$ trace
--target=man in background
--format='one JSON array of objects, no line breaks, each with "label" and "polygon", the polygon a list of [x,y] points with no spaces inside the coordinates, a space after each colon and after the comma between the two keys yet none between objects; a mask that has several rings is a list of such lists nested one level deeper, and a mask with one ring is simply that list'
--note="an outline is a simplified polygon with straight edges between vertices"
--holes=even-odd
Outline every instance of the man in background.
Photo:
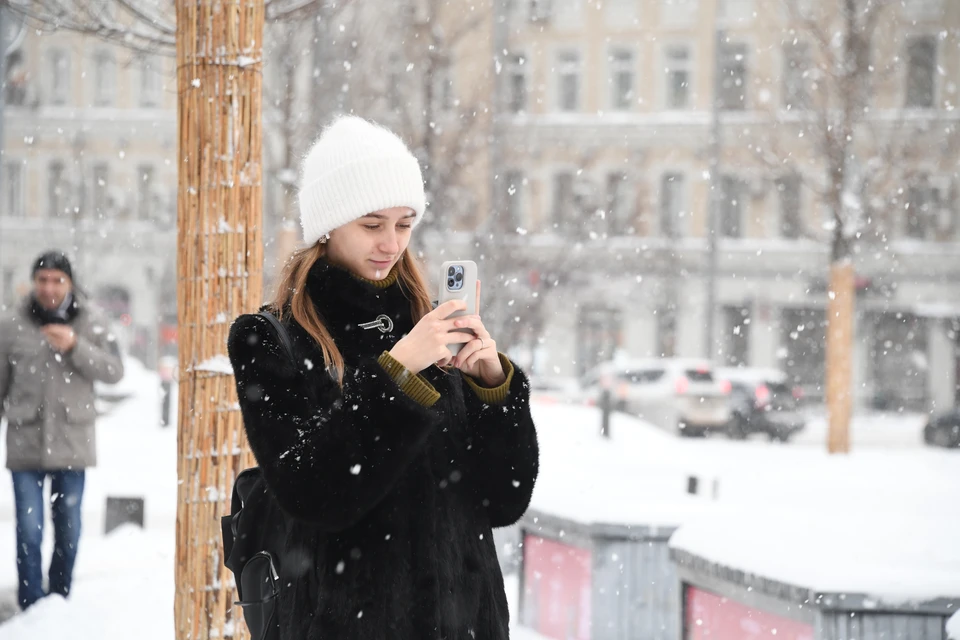
[{"label": "man in background", "polygon": [[[69,595],[81,528],[81,507],[86,469],[96,464],[94,382],[116,383],[122,378],[123,368],[116,340],[107,329],[106,320],[93,310],[75,291],[71,264],[63,252],[51,251],[39,256],[32,267],[33,291],[8,317],[0,318],[0,415],[7,418],[7,467],[12,473],[16,513],[18,603],[23,610],[48,594]],[[49,569],[47,591],[43,587],[41,544],[44,524],[43,485],[48,476],[55,544]]]}]

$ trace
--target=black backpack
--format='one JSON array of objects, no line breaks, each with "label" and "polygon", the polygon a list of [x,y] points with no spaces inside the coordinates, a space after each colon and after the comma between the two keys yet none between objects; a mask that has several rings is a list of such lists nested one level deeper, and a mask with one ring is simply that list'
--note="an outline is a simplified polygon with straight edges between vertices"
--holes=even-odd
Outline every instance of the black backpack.
[{"label": "black backpack", "polygon": [[[278,597],[281,589],[280,574],[282,570],[281,557],[286,536],[286,516],[269,490],[259,467],[251,467],[239,473],[233,485],[230,514],[221,518],[221,525],[225,566],[233,572],[239,598],[235,604],[240,605],[252,640],[279,640]],[[289,357],[294,360],[292,345],[288,334],[276,317],[265,310],[259,313],[273,325]]]}]

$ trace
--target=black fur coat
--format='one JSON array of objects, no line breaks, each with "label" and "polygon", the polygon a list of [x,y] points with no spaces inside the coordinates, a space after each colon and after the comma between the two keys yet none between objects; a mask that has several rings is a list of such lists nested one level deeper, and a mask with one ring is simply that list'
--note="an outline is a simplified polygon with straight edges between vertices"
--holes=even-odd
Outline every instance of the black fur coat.
[{"label": "black fur coat", "polygon": [[[458,371],[444,372],[433,366],[422,374],[442,396],[430,409],[407,397],[376,360],[412,328],[409,304],[399,283],[382,290],[320,260],[312,269],[307,289],[346,361],[343,392],[326,372],[320,349],[292,319],[285,320],[297,358],[294,371],[266,320],[254,314],[239,317],[230,331],[229,346],[246,431],[254,454],[277,501],[293,519],[284,557],[298,559],[283,566],[280,614],[282,640],[423,639],[508,639],[509,613],[491,528],[514,524],[527,508],[538,472],[538,445],[528,403],[528,382],[516,367],[504,404],[484,404]],[[382,313],[393,319],[393,331],[359,328]]]}]

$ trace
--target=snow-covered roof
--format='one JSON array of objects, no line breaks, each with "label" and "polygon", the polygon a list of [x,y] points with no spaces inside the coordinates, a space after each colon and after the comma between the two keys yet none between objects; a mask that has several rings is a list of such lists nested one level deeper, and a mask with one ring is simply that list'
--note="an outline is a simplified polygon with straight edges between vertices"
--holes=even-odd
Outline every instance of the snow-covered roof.
[{"label": "snow-covered roof", "polygon": [[706,513],[680,527],[671,538],[671,548],[744,573],[821,594],[843,594],[851,601],[858,595],[868,603],[902,606],[944,599],[953,600],[960,606],[960,525],[960,517],[943,504],[939,510],[919,509],[913,513],[883,509],[863,509],[852,503],[848,509],[832,506],[820,507],[812,503],[806,507],[767,505]]}]

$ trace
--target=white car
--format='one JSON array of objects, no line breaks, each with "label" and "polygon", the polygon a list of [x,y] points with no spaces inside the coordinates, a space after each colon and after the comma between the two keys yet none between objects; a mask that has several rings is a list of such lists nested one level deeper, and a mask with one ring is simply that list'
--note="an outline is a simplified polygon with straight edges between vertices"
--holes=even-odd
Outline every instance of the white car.
[{"label": "white car", "polygon": [[599,406],[604,388],[609,389],[613,408],[634,415],[674,433],[684,436],[704,435],[709,432],[726,430],[731,417],[729,399],[730,383],[714,379],[714,367],[709,361],[697,359],[670,358],[615,361],[602,363],[585,375],[582,382],[585,402]]}]

